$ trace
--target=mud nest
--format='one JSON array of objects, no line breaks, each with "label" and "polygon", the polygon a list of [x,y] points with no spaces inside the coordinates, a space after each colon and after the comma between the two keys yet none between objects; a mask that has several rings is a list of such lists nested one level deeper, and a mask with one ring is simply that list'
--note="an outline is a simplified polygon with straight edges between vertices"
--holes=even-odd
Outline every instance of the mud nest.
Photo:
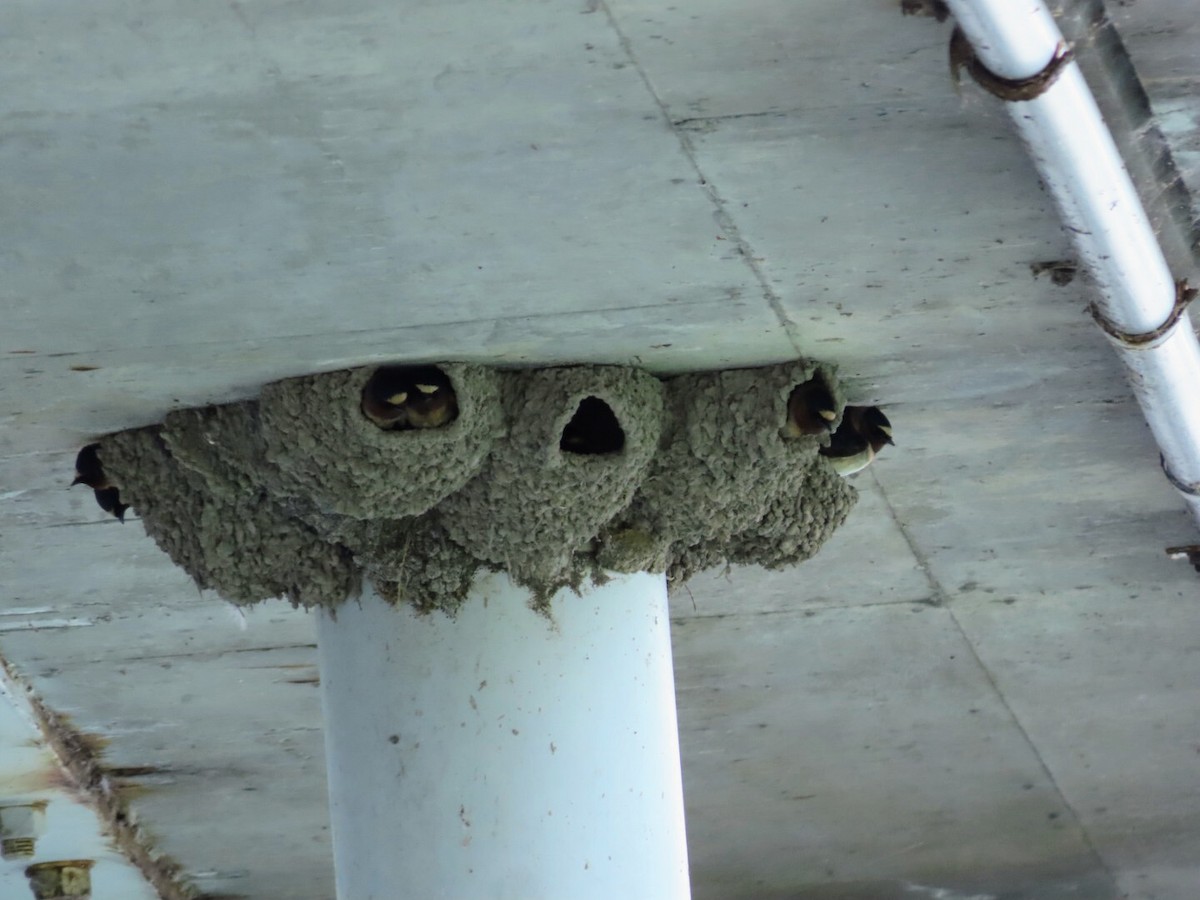
[{"label": "mud nest", "polygon": [[369,578],[384,597],[425,610],[453,611],[467,595],[478,570],[505,570],[543,606],[561,588],[578,588],[607,571],[664,571],[677,584],[704,567],[749,562],[775,569],[810,558],[844,521],[856,492],[817,455],[822,436],[789,437],[784,428],[792,389],[815,377],[828,386],[840,412],[844,403],[832,368],[802,360],[782,365],[684,375],[664,380],[629,367],[581,366],[505,372],[446,362],[435,367],[453,392],[455,414],[430,427],[394,427],[363,411],[375,366],[307,376],[266,385],[259,400],[171,413],[163,425],[114,434],[100,440],[103,467],[159,546],[201,586],[242,605],[281,596],[300,606],[335,606],[358,593],[362,576]]}]

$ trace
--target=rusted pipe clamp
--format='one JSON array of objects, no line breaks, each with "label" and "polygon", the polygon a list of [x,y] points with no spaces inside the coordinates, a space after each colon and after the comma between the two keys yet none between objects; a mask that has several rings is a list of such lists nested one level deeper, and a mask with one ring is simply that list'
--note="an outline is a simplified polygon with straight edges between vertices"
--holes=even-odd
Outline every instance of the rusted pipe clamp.
[{"label": "rusted pipe clamp", "polygon": [[1162,324],[1151,331],[1140,333],[1131,333],[1120,330],[1104,315],[1095,303],[1089,304],[1089,310],[1095,321],[1114,341],[1131,350],[1140,350],[1149,349],[1176,325],[1185,312],[1188,306],[1197,295],[1197,290],[1190,287],[1185,278],[1176,282],[1176,297],[1172,309]]},{"label": "rusted pipe clamp", "polygon": [[999,76],[989,70],[978,58],[965,34],[960,27],[955,27],[951,37],[949,47],[949,62],[952,77],[956,86],[960,83],[960,69],[965,68],[975,82],[986,91],[1007,102],[1029,101],[1036,98],[1049,89],[1073,60],[1073,52],[1069,45],[1059,43],[1050,62],[1039,72],[1025,79],[1010,79]]},{"label": "rusted pipe clamp", "polygon": [[1171,472],[1166,463],[1165,457],[1160,452],[1160,465],[1168,481],[1181,493],[1187,496],[1196,497],[1200,497],[1200,483],[1195,482],[1191,483],[1185,482],[1180,479]]}]

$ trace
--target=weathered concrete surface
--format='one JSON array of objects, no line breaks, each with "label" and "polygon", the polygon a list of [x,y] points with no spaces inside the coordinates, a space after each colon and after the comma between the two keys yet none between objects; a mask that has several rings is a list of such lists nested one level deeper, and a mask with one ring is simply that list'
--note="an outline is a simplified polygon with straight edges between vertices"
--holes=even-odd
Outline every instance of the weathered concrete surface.
[{"label": "weathered concrete surface", "polygon": [[[39,732],[33,709],[28,703],[23,689],[0,671],[0,806],[41,804],[40,814],[30,830],[21,829],[21,837],[34,839],[27,853],[6,852],[0,860],[0,893],[7,898],[33,897],[30,883],[24,872],[27,866],[44,862],[81,859],[93,862],[90,872],[94,898],[126,898],[130,900],[151,900],[158,895],[117,848],[104,824],[80,795]],[[0,631],[21,618],[7,609],[0,616]],[[19,824],[18,813],[10,808],[0,815]]]},{"label": "weathered concrete surface", "polygon": [[[49,609],[3,621],[90,620],[94,625],[4,631],[0,649],[50,703],[111,738],[114,759],[168,759],[184,773],[137,802],[205,890],[283,900],[331,897],[315,690],[305,683],[312,658],[307,622],[276,606],[242,633],[226,609],[197,593],[136,530],[103,520],[88,493],[65,491],[73,452],[89,436],[158,420],[171,408],[252,396],[269,379],[390,359],[633,362],[661,371],[808,357],[838,361],[852,400],[885,402],[900,444],[855,483],[870,486],[848,523],[817,558],[791,573],[736,572],[675,596],[677,670],[693,878],[697,898],[982,896],[1195,899],[1195,765],[1195,574],[1161,548],[1195,539],[1110,351],[1085,315],[1086,281],[1059,288],[1029,274],[1028,263],[1071,254],[999,105],[949,85],[944,56],[950,25],[900,17],[891,0],[840,3],[458,3],[165,5],[151,15],[125,1],[10,4],[0,45],[0,160],[4,173],[0,354],[0,606]],[[1182,171],[1192,172],[1194,23],[1186,1],[1113,5]]]},{"label": "weathered concrete surface", "polygon": [[[90,448],[105,479],[155,542],[197,585],[241,606],[281,597],[301,608],[336,608],[357,595],[368,577],[391,600],[451,613],[465,600],[475,572],[502,569],[530,591],[541,609],[561,587],[579,591],[588,580],[614,572],[659,571],[676,586],[701,569],[738,562],[776,569],[810,559],[845,520],[857,493],[818,453],[829,435],[787,435],[791,394],[817,377],[830,392],[831,428],[839,425],[844,405],[833,367],[799,360],[778,365],[686,374],[662,381],[636,367],[582,365],[505,371],[440,362],[461,401],[446,427],[381,430],[360,411],[372,366],[287,379],[265,386],[261,399],[178,411],[163,423],[105,435]],[[572,451],[566,444],[569,427],[588,401],[604,404],[620,437],[619,445],[602,453]]]}]

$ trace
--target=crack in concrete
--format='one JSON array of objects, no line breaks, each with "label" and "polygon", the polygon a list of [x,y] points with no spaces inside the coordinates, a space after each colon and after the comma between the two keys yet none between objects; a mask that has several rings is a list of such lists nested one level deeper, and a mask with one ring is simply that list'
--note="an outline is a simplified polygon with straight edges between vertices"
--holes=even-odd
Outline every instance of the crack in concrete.
[{"label": "crack in concrete", "polygon": [[691,621],[782,615],[814,616],[818,613],[832,612],[843,610],[863,609],[896,606],[941,606],[931,599],[902,599],[870,602],[836,604],[832,603],[822,604],[811,604],[796,608],[722,612],[718,613],[700,613],[671,616],[672,624],[684,624]]},{"label": "crack in concrete", "polygon": [[887,509],[889,516],[906,543],[938,602],[938,606],[944,607],[972,658],[996,698],[1034,757],[1040,769],[1074,822],[1083,846],[1116,888],[1117,882],[1115,872],[1098,848],[1075,806],[1069,800],[1033,738],[1004,693],[990,667],[986,664],[949,601],[949,596],[932,570],[930,562],[898,515],[876,473],[872,471],[871,476]]},{"label": "crack in concrete", "polygon": [[[113,657],[100,660],[89,660],[93,662],[103,662],[107,664],[115,664],[162,660],[197,660],[206,662],[215,661],[232,654],[253,653],[262,653],[291,650],[317,649],[316,643],[295,643],[289,644],[224,649],[217,651],[197,651],[127,656]],[[267,668],[265,667],[248,667],[252,668]]]},{"label": "crack in concrete", "polygon": [[648,74],[633,50],[631,41],[621,28],[607,2],[601,0],[599,5],[604,11],[610,26],[618,38],[620,46],[639,75],[662,117],[676,137],[684,155],[697,175],[700,183],[714,208],[714,219],[718,226],[740,255],[762,290],[762,295],[775,315],[797,355],[804,356],[796,325],[788,315],[779,297],[770,285],[751,245],[742,235],[736,223],[726,208],[726,203],[710,179],[706,176],[697,159],[694,146],[688,134],[689,129],[680,127],[673,120],[667,105],[655,88]]},{"label": "crack in concrete", "polygon": [[802,112],[803,110],[778,111],[774,110],[745,113],[734,113],[705,116],[696,116],[673,120],[671,124],[673,128],[699,132],[705,132],[713,130],[716,124],[720,122],[747,119],[773,117],[783,118]]},{"label": "crack in concrete", "polygon": [[[222,340],[113,347],[26,354],[20,360],[81,357],[93,358],[103,354],[120,354],[124,356],[146,350],[198,349],[211,346],[230,347],[259,347],[305,339],[347,338],[361,335],[374,337],[415,332],[424,329],[451,329],[467,327],[479,327],[496,323],[510,324],[525,321],[535,323],[565,319],[572,319],[657,309],[668,309],[676,316],[679,309],[708,301],[702,299],[689,302],[669,301],[608,307],[600,309],[573,310],[539,313],[518,313],[510,315],[496,315],[483,319],[478,317],[467,319],[434,321],[402,326],[365,328],[340,331],[310,332],[259,337],[242,341]],[[16,459],[37,454],[26,453],[0,457],[0,459]],[[0,367],[7,360],[0,356]]]},{"label": "crack in concrete", "polygon": [[91,521],[75,521],[39,524],[32,527],[36,529],[75,528],[80,527],[91,527],[99,525],[124,524],[130,522],[138,521],[140,519],[135,515],[128,515],[124,523],[110,517],[101,520]]}]

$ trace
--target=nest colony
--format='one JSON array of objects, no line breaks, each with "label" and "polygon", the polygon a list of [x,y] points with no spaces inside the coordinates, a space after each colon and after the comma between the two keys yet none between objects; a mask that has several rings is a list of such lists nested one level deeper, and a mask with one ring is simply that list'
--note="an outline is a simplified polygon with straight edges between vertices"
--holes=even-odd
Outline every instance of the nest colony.
[{"label": "nest colony", "polygon": [[[545,609],[555,592],[604,578],[604,572],[664,571],[675,585],[701,569],[732,562],[779,568],[810,558],[844,520],[857,495],[818,453],[823,437],[786,428],[794,388],[817,378],[840,413],[845,404],[830,368],[804,360],[766,367],[690,374],[661,379],[633,367],[585,366],[506,371],[462,364],[354,369],[294,378],[267,385],[258,400],[173,412],[163,424],[105,436],[97,449],[106,474],[161,548],[201,586],[241,605],[281,596],[300,606],[335,606],[358,594],[364,575],[390,600],[452,613],[464,599],[478,570],[503,570],[532,591],[535,605]],[[381,376],[398,379],[414,371],[413,386],[390,384],[380,392]],[[450,405],[434,412],[417,406],[446,399]],[[368,408],[373,390],[386,410]]]}]

